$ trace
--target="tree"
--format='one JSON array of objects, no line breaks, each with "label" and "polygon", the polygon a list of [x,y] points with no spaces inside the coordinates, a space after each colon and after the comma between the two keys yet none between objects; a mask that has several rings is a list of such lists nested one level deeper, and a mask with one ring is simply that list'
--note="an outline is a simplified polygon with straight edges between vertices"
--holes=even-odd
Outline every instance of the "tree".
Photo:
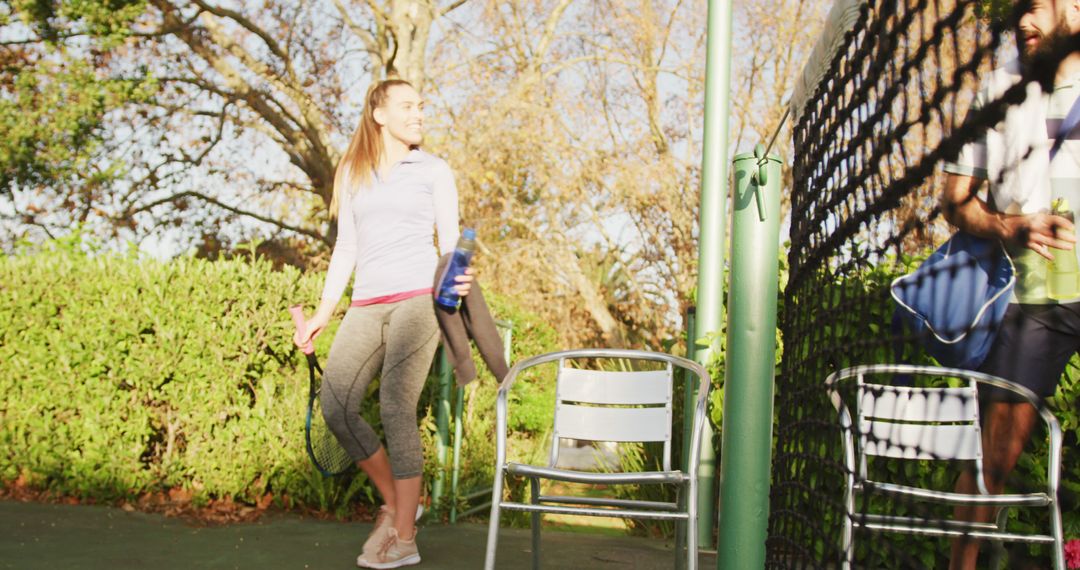
[{"label": "tree", "polygon": [[[317,267],[326,260],[335,232],[328,212],[334,168],[356,122],[363,93],[370,81],[400,75],[422,87],[430,103],[427,149],[448,159],[456,172],[465,223],[479,227],[484,247],[478,260],[486,285],[527,300],[528,307],[556,323],[567,344],[653,345],[678,335],[680,316],[692,301],[695,278],[705,34],[703,0],[529,0],[518,2],[487,0],[268,0],[241,4],[207,0],[149,0],[124,4],[127,16],[101,32],[85,23],[100,20],[116,0],[86,0],[79,2],[8,2],[9,11],[35,24],[20,48],[40,54],[50,45],[101,52],[90,69],[95,77],[154,87],[144,99],[119,99],[99,118],[100,148],[89,162],[118,164],[117,175],[88,198],[87,225],[126,240],[169,240],[176,248],[197,247],[204,256],[224,255],[239,242],[260,238],[262,251],[286,261]],[[773,35],[793,44],[784,52],[764,51],[747,73],[737,59],[739,101],[758,101],[765,106],[736,106],[736,147],[748,139],[750,127],[779,120],[789,86],[815,36],[811,25],[795,26],[781,9],[813,19],[814,3],[774,0],[775,14],[740,7],[737,46]],[[74,217],[60,207],[50,228],[65,228]],[[58,194],[56,185],[42,184],[41,195]]]},{"label": "tree", "polygon": [[[237,240],[252,232],[234,226],[241,218],[261,225],[271,236],[304,236],[328,244],[333,236],[326,213],[332,192],[333,173],[343,145],[353,130],[364,84],[374,79],[398,75],[424,85],[423,59],[432,22],[465,2],[458,0],[441,5],[422,0],[395,0],[345,3],[269,1],[239,9],[202,0],[184,1],[154,0],[126,3],[126,20],[110,20],[106,31],[97,22],[119,3],[115,0],[96,0],[69,5],[61,2],[8,3],[8,12],[34,24],[34,34],[18,44],[39,52],[89,40],[92,52],[102,54],[93,71],[110,78],[152,78],[158,88],[151,100],[129,101],[123,113],[108,117],[99,112],[99,122],[110,134],[125,133],[124,141],[114,141],[102,152],[126,165],[125,175],[108,196],[91,201],[103,221],[130,231],[128,237],[138,240],[169,226],[180,228],[180,241],[199,239],[205,234]],[[69,221],[60,217],[52,226],[66,227]]]},{"label": "tree", "polygon": [[[492,262],[499,288],[538,299],[536,310],[567,326],[562,331],[577,342],[660,346],[662,340],[678,336],[681,315],[692,302],[696,280],[698,203],[705,35],[703,2],[611,2],[571,4],[550,40],[540,32],[552,28],[543,16],[557,13],[558,2],[533,2],[534,12],[515,11],[512,3],[491,11],[482,19],[463,11],[472,25],[462,36],[491,38],[488,45],[473,50],[483,55],[453,68],[449,76],[433,70],[434,83],[461,93],[474,85],[500,85],[494,95],[486,87],[459,105],[477,113],[456,115],[447,135],[461,142],[447,146],[461,172],[473,173],[471,195],[483,200],[469,210],[487,212],[483,226],[507,227],[500,250],[515,253]],[[817,36],[813,23],[823,10],[813,2],[773,1],[772,10],[740,7],[736,57],[736,100],[759,103],[735,107],[733,149],[751,138],[746,133],[754,127],[763,141],[781,119],[794,79]],[[755,69],[745,63],[756,53],[745,46],[756,40],[760,64]],[[789,153],[786,137],[781,133],[778,150]],[[432,70],[443,69],[436,51]]]},{"label": "tree", "polygon": [[[690,282],[685,252],[692,250],[693,200],[670,193],[688,191],[696,197],[692,168],[671,158],[676,144],[686,145],[692,131],[664,124],[673,118],[692,125],[681,104],[665,105],[665,96],[679,102],[688,81],[684,76],[696,45],[692,39],[674,47],[672,39],[699,38],[704,31],[692,27],[692,13],[678,1],[659,11],[659,3],[643,2],[625,6],[621,2],[576,3],[564,2],[490,3],[478,12],[462,12],[473,26],[459,26],[444,46],[465,45],[470,37],[488,38],[476,51],[481,55],[433,76],[440,89],[462,93],[453,107],[478,111],[450,113],[452,124],[445,135],[456,142],[444,145],[469,191],[464,209],[484,228],[498,228],[496,249],[512,253],[479,261],[498,289],[536,299],[537,309],[563,325],[563,334],[576,343],[655,345],[673,334],[686,288],[670,277]],[[435,51],[432,69],[442,69],[443,52]],[[660,87],[658,76],[671,75],[673,85]],[[489,85],[501,86],[493,95]]]},{"label": "tree", "polygon": [[[3,244],[10,247],[14,237],[21,237],[28,228],[37,228],[52,238],[56,228],[67,228],[73,223],[84,223],[101,213],[98,206],[113,183],[123,176],[123,166],[104,150],[103,139],[107,133],[105,126],[108,114],[124,104],[146,102],[154,90],[153,83],[142,78],[98,77],[94,66],[108,59],[108,49],[118,42],[137,7],[117,2],[108,14],[92,10],[80,13],[45,3],[19,2],[20,12],[9,2],[0,3],[0,23],[4,25],[6,41],[0,42],[0,147],[0,222],[10,235]],[[100,37],[100,49],[68,49],[63,42],[89,33]]]}]

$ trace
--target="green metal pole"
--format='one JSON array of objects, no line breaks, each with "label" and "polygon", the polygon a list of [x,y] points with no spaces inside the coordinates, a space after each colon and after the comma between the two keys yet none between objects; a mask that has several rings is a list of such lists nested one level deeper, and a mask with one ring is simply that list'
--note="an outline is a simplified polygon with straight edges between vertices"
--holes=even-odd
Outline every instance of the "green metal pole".
[{"label": "green metal pole", "polygon": [[463,431],[463,424],[462,420],[465,396],[465,389],[460,387],[455,390],[456,401],[454,408],[453,422],[454,426],[453,456],[452,463],[451,490],[450,495],[451,501],[449,521],[452,525],[457,522],[458,486],[460,467],[460,459]]},{"label": "green metal pole", "polygon": [[[695,405],[698,385],[696,376],[688,370],[684,370],[682,375],[684,391],[681,457],[680,468],[689,473],[690,444],[692,433]],[[696,327],[696,307],[692,306],[687,309],[684,323],[686,327],[686,358],[694,361],[697,350],[695,333]],[[682,522],[676,523],[675,545],[685,545],[687,536],[687,525]],[[686,567],[685,560],[685,552],[681,547],[677,546],[676,561],[676,569],[681,570]],[[680,503],[684,508],[690,500],[697,500],[697,497],[687,497],[680,494]],[[710,537],[712,534],[710,527],[709,532],[699,533],[699,541],[701,536]],[[708,521],[711,527],[711,517]],[[699,525],[701,520],[699,516]]]},{"label": "green metal pole", "polygon": [[436,475],[432,490],[432,511],[437,514],[439,510],[445,484],[447,452],[449,447],[450,432],[449,427],[451,400],[451,387],[453,383],[452,369],[444,347],[439,350],[438,362],[439,394],[436,411],[436,424],[437,428],[436,453],[437,468]]},{"label": "green metal pole", "polygon": [[725,383],[724,393],[720,488],[720,513],[717,567],[721,569],[764,569],[768,518],[776,339],[776,322],[778,277],[780,161],[775,155],[759,161],[765,150],[759,145],[756,154],[740,154],[734,158],[734,204]]},{"label": "green metal pole", "polygon": [[[684,469],[688,469],[690,446],[688,445],[692,428],[693,414],[696,398],[697,387],[694,376],[687,370],[684,375],[683,432],[683,441],[681,461],[680,466]],[[694,336],[696,316],[696,307],[691,307],[687,310],[686,317],[687,343],[686,358],[694,361],[697,350],[696,340]]]},{"label": "green metal pole", "polygon": [[[728,146],[731,69],[732,8],[730,0],[708,0],[707,50],[701,196],[699,216],[699,239],[697,317],[694,338],[701,338],[710,333],[715,334],[709,347],[699,349],[696,356],[699,363],[706,364],[721,350],[719,338],[723,320],[723,279],[727,209],[726,204],[728,176],[727,150]],[[714,482],[715,478],[715,453],[712,430],[707,422],[703,435],[698,478],[699,546],[708,549],[713,545],[712,522],[715,518]]]}]

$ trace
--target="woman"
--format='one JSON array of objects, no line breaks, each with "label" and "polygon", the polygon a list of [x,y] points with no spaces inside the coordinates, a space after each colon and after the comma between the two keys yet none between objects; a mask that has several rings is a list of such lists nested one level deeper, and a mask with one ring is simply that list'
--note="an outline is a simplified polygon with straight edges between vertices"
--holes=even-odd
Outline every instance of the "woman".
[{"label": "woman", "polygon": [[[439,339],[431,288],[438,256],[433,243],[432,227],[436,228],[439,248],[445,253],[452,252],[458,237],[458,203],[453,174],[445,161],[419,150],[423,126],[423,100],[408,82],[394,79],[381,82],[368,91],[360,123],[336,172],[331,210],[338,217],[338,232],[320,303],[303,336],[298,333],[294,340],[299,347],[324,330],[354,271],[353,299],[332,345],[324,375],[320,404],[328,426],[380,492],[385,503],[356,563],[371,568],[394,568],[421,562],[415,541],[415,520],[421,492],[422,446],[417,423],[418,400]],[[360,417],[359,408],[369,384],[376,376],[380,376],[379,398],[389,457],[371,426]],[[467,295],[472,275],[458,277],[458,293]]]}]

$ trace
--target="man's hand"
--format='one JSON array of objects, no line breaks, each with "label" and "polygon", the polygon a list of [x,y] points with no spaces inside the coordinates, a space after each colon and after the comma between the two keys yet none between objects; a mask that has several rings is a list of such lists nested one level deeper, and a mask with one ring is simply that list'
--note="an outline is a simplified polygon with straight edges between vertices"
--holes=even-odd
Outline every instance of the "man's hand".
[{"label": "man's hand", "polygon": [[1053,256],[1049,248],[1071,251],[1076,241],[1074,224],[1066,218],[1061,216],[1047,213],[1003,217],[1002,222],[1005,229],[1003,237],[1008,241],[1029,248],[1045,258],[1052,261]]},{"label": "man's hand", "polygon": [[942,213],[947,220],[960,229],[981,237],[993,238],[1028,248],[1049,260],[1054,260],[1050,248],[1071,251],[1076,242],[1074,224],[1064,217],[1047,213],[1020,215],[1005,214],[992,210],[978,195],[979,188],[984,181],[978,178],[949,173],[942,196]]}]

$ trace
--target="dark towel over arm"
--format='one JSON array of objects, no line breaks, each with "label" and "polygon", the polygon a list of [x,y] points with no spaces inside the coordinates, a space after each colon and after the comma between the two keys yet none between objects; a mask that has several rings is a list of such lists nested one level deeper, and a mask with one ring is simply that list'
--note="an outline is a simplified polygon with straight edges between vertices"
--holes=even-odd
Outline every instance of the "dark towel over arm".
[{"label": "dark towel over arm", "polygon": [[[508,366],[504,357],[504,348],[494,320],[485,302],[479,282],[474,279],[469,294],[463,297],[459,309],[453,310],[434,303],[437,319],[441,330],[444,348],[454,368],[457,384],[462,387],[475,379],[477,372],[471,357],[470,338],[474,341],[480,354],[497,381],[501,382],[508,372]],[[439,284],[438,279],[449,260],[451,253],[441,257],[435,273],[435,286],[437,294]]]}]

